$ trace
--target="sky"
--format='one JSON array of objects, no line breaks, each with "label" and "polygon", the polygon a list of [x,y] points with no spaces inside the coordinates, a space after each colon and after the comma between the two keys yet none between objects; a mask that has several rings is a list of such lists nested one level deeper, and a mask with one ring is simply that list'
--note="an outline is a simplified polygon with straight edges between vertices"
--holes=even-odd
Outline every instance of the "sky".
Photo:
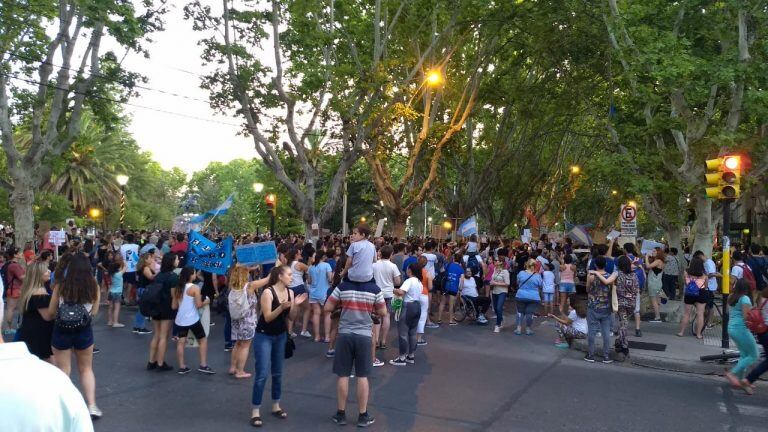
[{"label": "sky", "polygon": [[[257,156],[252,139],[237,135],[240,119],[234,116],[215,115],[207,103],[208,93],[199,87],[200,75],[204,71],[200,57],[201,49],[196,43],[203,35],[193,31],[191,22],[183,20],[183,6],[186,2],[172,1],[169,12],[165,17],[166,30],[152,35],[153,43],[144,45],[150,52],[149,60],[136,53],[129,54],[124,63],[125,68],[145,75],[150,81],[143,86],[186,97],[178,97],[156,91],[139,90],[140,96],[130,99],[130,105],[124,107],[132,119],[129,130],[143,150],[151,152],[154,159],[167,169],[177,166],[189,174],[205,168],[212,161],[226,162],[239,158],[249,159]],[[221,9],[221,3],[210,1],[214,11]],[[157,111],[167,111],[184,115],[192,118]],[[135,105],[150,107],[157,110],[136,107]]]}]

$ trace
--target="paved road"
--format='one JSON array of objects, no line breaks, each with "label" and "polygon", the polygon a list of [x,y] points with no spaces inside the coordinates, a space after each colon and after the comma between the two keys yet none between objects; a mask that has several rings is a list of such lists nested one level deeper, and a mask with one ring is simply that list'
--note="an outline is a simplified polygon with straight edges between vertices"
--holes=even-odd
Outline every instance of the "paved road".
[{"label": "paved road", "polygon": [[[552,327],[539,326],[535,336],[515,336],[509,331],[493,334],[490,328],[465,325],[428,331],[429,345],[418,351],[416,365],[399,368],[388,366],[376,369],[372,378],[372,402],[370,410],[376,417],[374,431],[620,431],[768,431],[768,387],[763,383],[755,396],[746,396],[725,386],[721,378],[675,374],[623,365],[587,364],[577,352],[558,350],[551,346]],[[212,328],[210,365],[220,373],[207,377],[194,371],[186,376],[145,371],[148,336],[132,335],[128,329],[105,328],[102,316],[96,327],[96,341],[102,352],[96,356],[97,398],[105,416],[96,423],[96,431],[181,431],[252,430],[248,425],[252,381],[235,380],[226,374],[229,356],[223,350],[222,321]],[[331,361],[322,356],[326,346],[301,339],[295,357],[287,361],[282,404],[290,416],[286,421],[266,417],[264,428],[287,431],[334,431],[340,429],[328,420],[335,410],[335,379],[331,372]],[[187,348],[188,364],[196,365],[196,350]],[[175,354],[169,350],[169,363],[176,365]],[[390,358],[395,351],[391,348],[382,357]],[[355,413],[356,407],[353,402],[347,410]]]}]

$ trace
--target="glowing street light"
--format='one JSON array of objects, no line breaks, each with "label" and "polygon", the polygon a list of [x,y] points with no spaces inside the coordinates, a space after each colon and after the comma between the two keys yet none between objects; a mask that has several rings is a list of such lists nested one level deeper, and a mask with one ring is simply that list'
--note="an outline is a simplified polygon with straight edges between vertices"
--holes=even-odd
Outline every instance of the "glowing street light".
[{"label": "glowing street light", "polygon": [[439,86],[443,81],[443,76],[441,72],[437,69],[433,69],[427,72],[426,78],[426,82],[429,86],[434,87]]},{"label": "glowing street light", "polygon": [[442,225],[446,230],[451,230],[452,226],[452,223],[449,221],[444,221]]},{"label": "glowing street light", "polygon": [[367,217],[364,216],[360,217],[360,221],[361,223],[365,223],[367,219],[365,218]]},{"label": "glowing street light", "polygon": [[264,184],[260,183],[256,182],[258,183],[253,183],[253,188],[254,192],[259,193],[261,193],[262,192],[264,188]]},{"label": "glowing street light", "polygon": [[98,208],[90,208],[88,211],[89,216],[94,220],[98,219],[101,215],[101,210]]},{"label": "glowing street light", "polygon": [[575,175],[576,175],[580,174],[581,170],[580,166],[576,165],[572,165],[570,168],[571,173]]},{"label": "glowing street light", "polygon": [[126,175],[121,174],[116,176],[116,180],[120,187],[121,192],[120,199],[120,217],[119,221],[121,230],[124,227],[125,217],[126,201],[125,188],[130,178]]},{"label": "glowing street light", "polygon": [[614,196],[618,195],[618,191],[616,190],[612,190],[611,194],[612,192],[612,196],[613,194]]}]

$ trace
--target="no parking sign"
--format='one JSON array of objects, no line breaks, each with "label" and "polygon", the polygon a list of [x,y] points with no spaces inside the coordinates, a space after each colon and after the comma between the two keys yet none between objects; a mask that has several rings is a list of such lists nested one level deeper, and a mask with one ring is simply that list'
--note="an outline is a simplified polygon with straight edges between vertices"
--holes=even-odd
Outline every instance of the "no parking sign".
[{"label": "no parking sign", "polygon": [[620,213],[621,237],[637,237],[637,206],[634,204],[622,204]]}]

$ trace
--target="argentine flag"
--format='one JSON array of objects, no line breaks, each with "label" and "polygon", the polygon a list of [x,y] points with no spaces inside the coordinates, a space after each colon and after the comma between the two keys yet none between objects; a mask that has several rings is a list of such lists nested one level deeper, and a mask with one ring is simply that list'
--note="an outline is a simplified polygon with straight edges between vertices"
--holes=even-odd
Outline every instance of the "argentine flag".
[{"label": "argentine flag", "polygon": [[468,237],[473,234],[477,234],[478,229],[476,219],[474,216],[466,220],[459,226],[458,233],[463,237]]},{"label": "argentine flag", "polygon": [[227,213],[229,208],[233,205],[234,197],[235,193],[232,193],[226,200],[217,207],[202,214],[190,220],[190,223],[194,224],[198,224],[202,222],[210,217],[215,217],[219,215],[223,215]]}]

